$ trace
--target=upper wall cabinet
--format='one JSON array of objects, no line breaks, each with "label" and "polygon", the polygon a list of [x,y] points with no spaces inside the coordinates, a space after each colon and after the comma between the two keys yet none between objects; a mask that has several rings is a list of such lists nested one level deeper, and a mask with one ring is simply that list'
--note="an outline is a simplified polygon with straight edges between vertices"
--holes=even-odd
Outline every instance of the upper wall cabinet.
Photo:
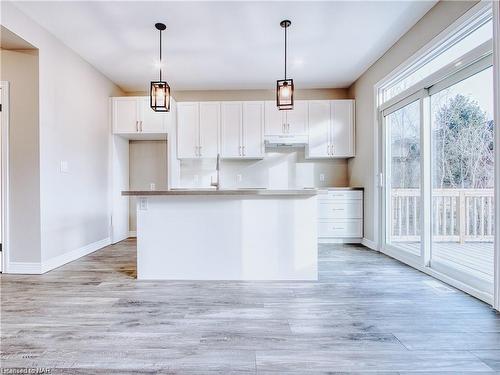
[{"label": "upper wall cabinet", "polygon": [[306,158],[346,158],[355,156],[354,122],[354,100],[313,100],[308,102],[308,144],[306,154]]},{"label": "upper wall cabinet", "polygon": [[201,158],[215,158],[219,150],[219,142],[220,102],[182,102],[177,105],[178,116],[177,131],[178,159]]},{"label": "upper wall cabinet", "polygon": [[253,159],[264,158],[264,102],[223,102],[221,105],[221,157],[226,158]]},{"label": "upper wall cabinet", "polygon": [[162,113],[153,111],[150,107],[149,102],[149,97],[116,97],[112,99],[112,121],[114,134],[129,135],[144,134],[148,135],[155,134],[165,134],[168,125],[167,122],[172,120],[172,112]]},{"label": "upper wall cabinet", "polygon": [[279,110],[276,105],[276,101],[265,101],[265,136],[279,136],[284,135],[288,136],[299,135],[307,135],[308,105],[307,101],[299,100],[294,102],[294,108],[291,110]]}]

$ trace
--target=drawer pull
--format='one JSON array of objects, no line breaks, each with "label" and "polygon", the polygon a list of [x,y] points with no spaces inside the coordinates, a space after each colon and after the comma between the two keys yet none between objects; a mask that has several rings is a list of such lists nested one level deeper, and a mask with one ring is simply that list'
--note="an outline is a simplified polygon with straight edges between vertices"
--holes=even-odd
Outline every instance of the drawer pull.
[{"label": "drawer pull", "polygon": [[332,211],[343,211],[346,209],[342,208],[332,208]]},{"label": "drawer pull", "polygon": [[345,228],[343,227],[332,227],[332,230],[345,230]]}]

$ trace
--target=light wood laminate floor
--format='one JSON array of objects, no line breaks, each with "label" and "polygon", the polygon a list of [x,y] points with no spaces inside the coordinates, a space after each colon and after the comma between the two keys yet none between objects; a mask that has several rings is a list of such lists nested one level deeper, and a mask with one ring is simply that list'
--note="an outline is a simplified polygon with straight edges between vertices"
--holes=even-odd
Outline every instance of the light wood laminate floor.
[{"label": "light wood laminate floor", "polygon": [[415,372],[430,374],[500,373],[500,317],[487,305],[430,277],[381,254],[353,245],[320,245],[320,280],[316,282],[210,282],[136,281],[135,276],[135,241],[129,240],[106,248],[44,275],[1,275],[1,367],[6,368],[48,368],[51,374],[234,374],[299,375],[346,373],[407,374]]}]

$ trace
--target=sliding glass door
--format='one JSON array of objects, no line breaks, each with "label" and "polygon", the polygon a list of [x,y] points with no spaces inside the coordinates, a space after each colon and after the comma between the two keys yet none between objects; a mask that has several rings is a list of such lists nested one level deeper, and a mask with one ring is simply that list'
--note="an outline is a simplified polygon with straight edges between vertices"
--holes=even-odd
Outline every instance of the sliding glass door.
[{"label": "sliding glass door", "polygon": [[431,159],[432,181],[432,226],[431,267],[441,272],[467,283],[476,288],[492,293],[494,256],[493,243],[494,213],[494,160],[493,87],[492,66],[471,75],[452,79],[430,89],[431,115],[431,138],[432,148]]},{"label": "sliding glass door", "polygon": [[418,91],[387,107],[381,111],[383,146],[383,226],[383,251],[417,267],[423,268],[457,281],[476,291],[489,295],[493,292],[494,180],[494,139],[492,70],[490,57],[486,56],[467,68],[445,78],[433,85]]},{"label": "sliding glass door", "polygon": [[395,248],[413,255],[420,256],[421,252],[421,179],[420,167],[421,161],[421,137],[420,100],[407,103],[399,103],[383,112],[384,117],[386,144],[386,190],[385,199],[387,203],[386,210],[386,244]]}]

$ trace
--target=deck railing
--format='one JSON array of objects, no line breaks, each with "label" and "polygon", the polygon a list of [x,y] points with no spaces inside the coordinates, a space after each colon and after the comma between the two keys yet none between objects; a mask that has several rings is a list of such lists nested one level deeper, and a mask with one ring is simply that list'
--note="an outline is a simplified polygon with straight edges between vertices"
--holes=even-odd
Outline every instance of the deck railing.
[{"label": "deck railing", "polygon": [[[433,189],[432,196],[433,241],[450,242],[493,242],[494,228],[494,198],[493,189]],[[392,241],[419,241],[421,232],[420,213],[420,189],[391,189],[391,205]]]}]

